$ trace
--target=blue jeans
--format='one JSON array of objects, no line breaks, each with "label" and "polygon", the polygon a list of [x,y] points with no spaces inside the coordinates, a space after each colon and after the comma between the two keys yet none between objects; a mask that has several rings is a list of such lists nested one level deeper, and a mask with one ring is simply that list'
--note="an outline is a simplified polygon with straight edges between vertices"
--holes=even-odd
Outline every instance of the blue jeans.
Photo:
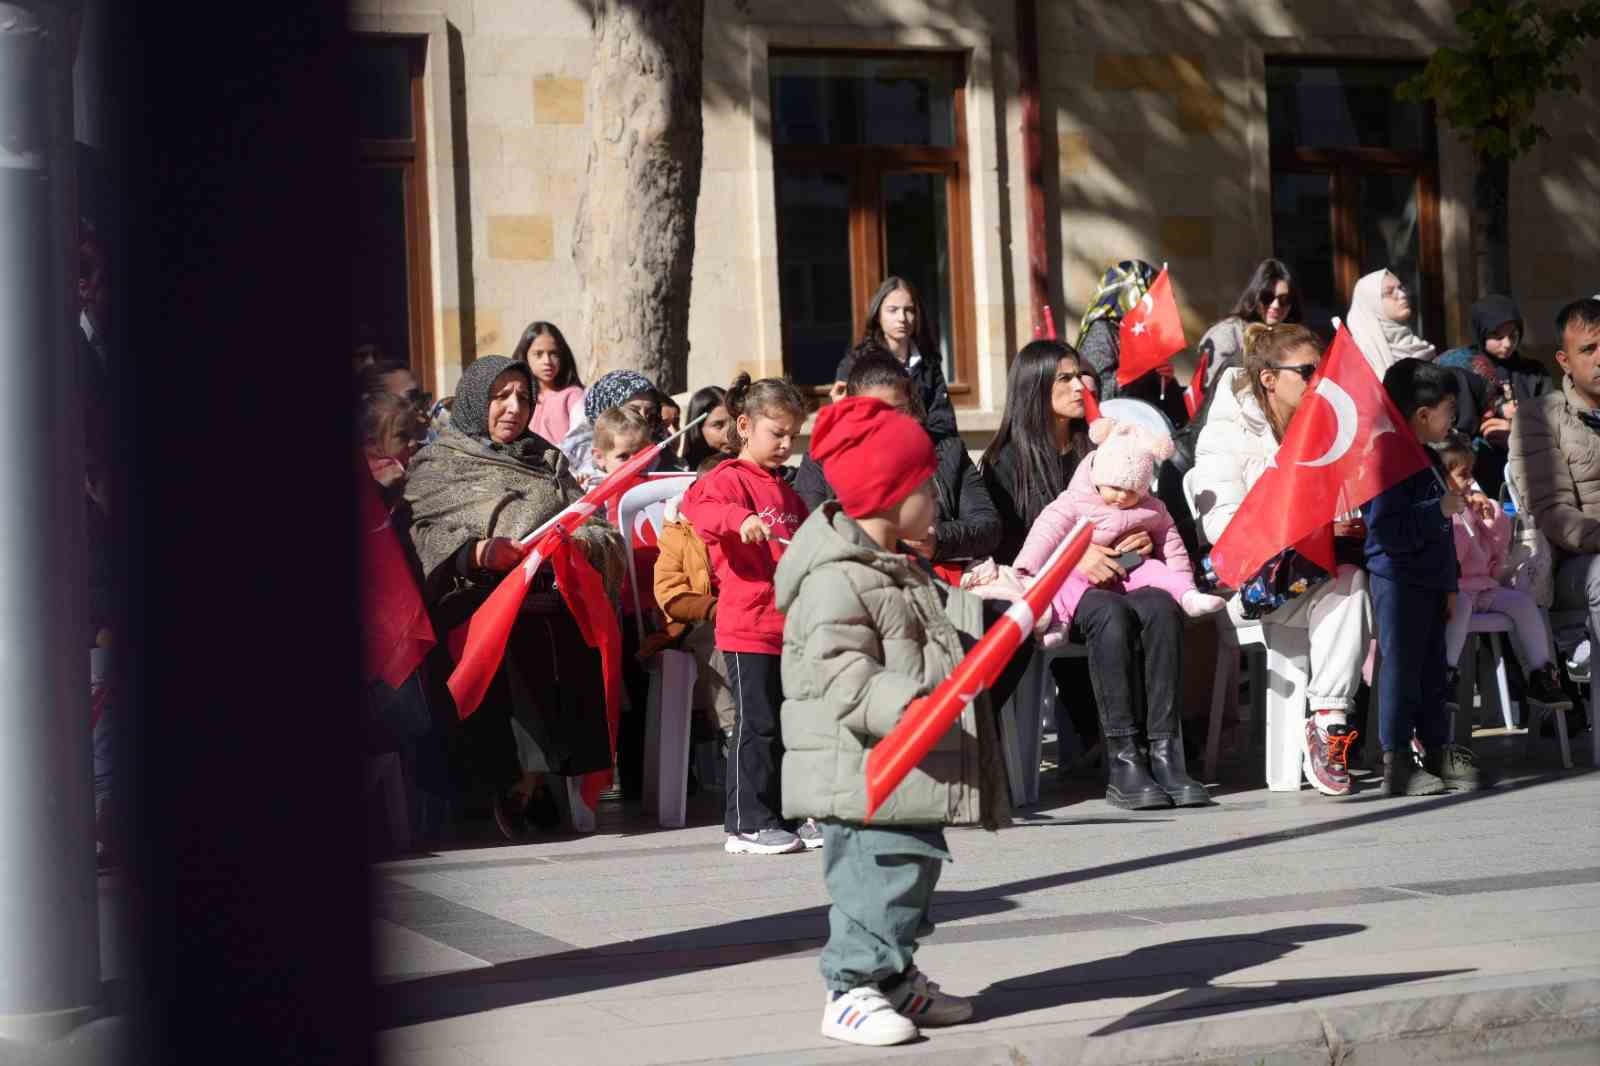
[{"label": "blue jeans", "polygon": [[1444,707],[1447,696],[1445,646],[1447,593],[1401,584],[1369,572],[1368,576],[1382,661],[1378,682],[1380,702],[1379,736],[1383,751],[1403,751],[1408,747],[1413,727],[1426,750],[1434,753],[1449,739],[1449,725]]}]

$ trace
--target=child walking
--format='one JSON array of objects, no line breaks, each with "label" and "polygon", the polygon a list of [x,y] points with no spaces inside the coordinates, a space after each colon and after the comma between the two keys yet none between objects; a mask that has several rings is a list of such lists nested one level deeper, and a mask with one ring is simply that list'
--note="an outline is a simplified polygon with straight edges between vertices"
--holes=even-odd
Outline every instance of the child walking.
[{"label": "child walking", "polygon": [[1468,628],[1473,612],[1496,612],[1510,619],[1512,627],[1510,635],[1526,675],[1526,699],[1563,711],[1572,705],[1561,686],[1559,675],[1550,651],[1550,637],[1543,612],[1529,592],[1502,586],[1497,577],[1505,560],[1512,533],[1512,522],[1502,509],[1475,488],[1476,452],[1463,436],[1456,435],[1439,452],[1450,489],[1464,498],[1468,506],[1452,518],[1455,550],[1459,566],[1459,588],[1444,636],[1446,663],[1453,668],[1459,661],[1468,637]]},{"label": "child walking", "polygon": [[[1367,527],[1365,554],[1382,662],[1378,684],[1380,702],[1379,733],[1383,754],[1383,790],[1386,795],[1424,796],[1478,787],[1478,773],[1471,750],[1448,744],[1446,630],[1459,582],[1452,519],[1466,508],[1464,496],[1443,486],[1444,467],[1431,447],[1427,449],[1430,466],[1386,490],[1361,508]],[[1411,357],[1395,362],[1384,375],[1384,387],[1417,438],[1427,446],[1446,440],[1455,419],[1455,387],[1450,371]],[[1413,728],[1424,750],[1419,764],[1413,760],[1410,745]],[[1455,609],[1471,610],[1465,602]]]},{"label": "child walking", "polygon": [[[1196,589],[1192,566],[1178,529],[1165,505],[1150,490],[1156,465],[1174,454],[1172,439],[1132,424],[1101,417],[1089,426],[1090,440],[1099,446],[1081,462],[1066,490],[1040,513],[1016,558],[1014,568],[1027,574],[1035,574],[1080,518],[1088,518],[1094,526],[1093,543],[1107,547],[1121,543],[1134,533],[1146,533],[1153,547],[1149,557],[1136,561],[1128,552],[1128,574],[1110,587],[1121,594],[1143,588],[1157,588],[1169,593],[1191,618],[1222,610],[1226,601]],[[1091,585],[1080,573],[1073,573],[1051,603],[1058,623],[1045,642],[1058,642],[1070,628],[1080,600]]]},{"label": "child walking", "polygon": [[942,826],[970,821],[997,827],[1004,788],[988,788],[999,766],[991,716],[969,706],[963,719],[899,785],[866,825],[865,763],[872,746],[893,728],[909,703],[929,694],[963,659],[962,633],[981,629],[981,600],[935,581],[902,548],[924,535],[937,510],[930,481],[937,467],[933,445],[923,426],[877,399],[858,395],[827,406],[817,417],[811,448],[837,498],[823,503],[802,526],[777,569],[778,604],[784,611],[784,811],[792,817],[811,816],[822,826],[830,934],[819,961],[826,992],[821,1033],[854,1044],[891,1045],[916,1038],[920,1026],[954,1024],[972,1016],[972,1001],[944,992],[914,965],[918,938],[930,934],[929,905],[944,862],[950,861]]},{"label": "child walking", "polygon": [[784,695],[780,667],[784,619],[775,603],[773,576],[784,547],[808,514],[806,506],[780,473],[804,421],[804,401],[795,385],[778,378],[753,382],[743,373],[725,395],[725,406],[734,420],[730,433],[738,448],[737,457],[723,462],[697,480],[684,495],[680,509],[705,544],[711,559],[719,594],[715,625],[716,646],[723,654],[736,708],[735,732],[728,759],[725,851],[736,854],[779,854],[823,846],[822,834],[811,824],[800,826],[798,835],[785,823],[781,810],[779,709]]}]

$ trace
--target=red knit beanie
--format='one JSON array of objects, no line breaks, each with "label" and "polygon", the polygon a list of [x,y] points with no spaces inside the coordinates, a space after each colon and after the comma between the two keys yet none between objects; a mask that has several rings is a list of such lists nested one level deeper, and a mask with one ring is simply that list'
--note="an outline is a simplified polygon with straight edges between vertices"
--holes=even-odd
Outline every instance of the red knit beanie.
[{"label": "red knit beanie", "polygon": [[894,506],[932,477],[938,464],[928,432],[917,422],[876,398],[856,395],[822,408],[816,418],[809,452],[821,465],[825,477],[847,515],[857,519]]}]

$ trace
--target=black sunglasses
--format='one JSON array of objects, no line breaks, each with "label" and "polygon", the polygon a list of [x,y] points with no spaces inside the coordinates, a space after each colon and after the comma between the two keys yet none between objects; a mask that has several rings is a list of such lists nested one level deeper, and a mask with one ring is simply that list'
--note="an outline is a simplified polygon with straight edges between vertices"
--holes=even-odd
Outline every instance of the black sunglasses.
[{"label": "black sunglasses", "polygon": [[1317,365],[1313,364],[1288,365],[1276,364],[1268,364],[1268,369],[1276,371],[1286,371],[1298,373],[1303,381],[1308,382],[1318,369]]},{"label": "black sunglasses", "polygon": [[1274,289],[1264,289],[1259,292],[1260,303],[1263,308],[1271,306],[1275,303],[1281,303],[1286,307],[1292,306],[1293,292],[1278,295]]}]

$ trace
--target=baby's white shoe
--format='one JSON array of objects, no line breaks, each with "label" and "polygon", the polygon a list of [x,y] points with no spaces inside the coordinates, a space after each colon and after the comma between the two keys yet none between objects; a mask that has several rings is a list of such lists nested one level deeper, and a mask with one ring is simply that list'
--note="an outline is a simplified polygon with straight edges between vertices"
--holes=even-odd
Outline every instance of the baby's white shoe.
[{"label": "baby's white shoe", "polygon": [[1226,602],[1223,598],[1213,595],[1203,593],[1196,589],[1192,589],[1183,593],[1179,604],[1188,617],[1199,617],[1219,611],[1225,607]]}]

